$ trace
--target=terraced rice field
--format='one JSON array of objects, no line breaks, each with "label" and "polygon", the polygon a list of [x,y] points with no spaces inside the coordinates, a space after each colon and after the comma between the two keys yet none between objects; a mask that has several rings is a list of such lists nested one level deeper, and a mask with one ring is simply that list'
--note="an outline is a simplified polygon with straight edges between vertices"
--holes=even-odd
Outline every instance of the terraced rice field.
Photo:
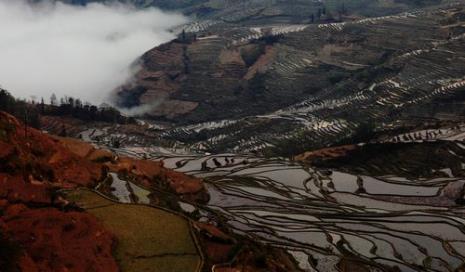
[{"label": "terraced rice field", "polygon": [[[188,97],[195,94],[195,101],[209,100],[223,90],[235,89],[233,85],[220,85],[226,82],[239,82],[248,71],[239,72],[239,67],[225,69],[221,82],[205,85],[201,73],[206,71],[217,72],[219,66],[208,66],[224,47],[240,51],[241,46],[253,46],[258,40],[269,36],[278,37],[266,56],[267,61],[263,68],[263,96],[252,102],[243,102],[237,97],[230,98],[238,103],[226,106],[229,110],[209,115],[214,121],[187,125],[164,131],[160,138],[172,141],[177,141],[194,150],[219,153],[225,152],[244,153],[253,151],[283,155],[279,150],[281,145],[303,146],[299,152],[322,147],[351,137],[359,127],[369,122],[379,124],[379,129],[384,129],[384,124],[417,117],[442,119],[444,115],[455,116],[462,114],[465,85],[464,76],[464,56],[465,36],[461,30],[465,25],[463,18],[464,6],[463,1],[449,1],[441,8],[421,9],[385,16],[365,18],[338,23],[304,24],[272,24],[232,27],[217,33],[212,29],[215,39],[198,43],[189,50],[195,76],[183,87],[187,88],[182,97]],[[236,110],[248,111],[244,118],[237,118]],[[319,86],[323,77],[329,80],[331,84]],[[333,75],[346,74],[333,82]],[[268,110],[257,114],[255,108]],[[255,105],[253,109],[243,110],[249,105]],[[355,4],[345,1],[348,6]],[[217,85],[222,87],[212,91]],[[396,138],[397,142],[406,140]],[[225,112],[231,115],[221,115]]]},{"label": "terraced rice field", "polygon": [[115,257],[119,264],[122,271],[134,272],[151,271],[169,272],[190,271],[195,272],[200,270],[202,265],[202,259],[191,231],[190,223],[186,218],[158,208],[143,205],[131,204],[122,204],[112,201],[93,191],[83,189],[74,191],[68,193],[67,198],[97,217],[109,231],[115,235],[118,241],[115,252]]},{"label": "terraced rice field", "polygon": [[[244,76],[236,62],[214,65],[211,60],[223,55],[225,48],[239,49],[271,34],[280,37],[272,46],[276,52],[267,64],[262,84],[265,90],[263,98],[248,104],[234,97],[234,106],[220,106],[214,117],[159,131],[159,140],[165,140],[190,150],[214,153],[219,155],[178,155],[170,153],[169,149],[136,147],[115,150],[123,155],[163,161],[165,166],[204,179],[211,198],[207,205],[180,202],[180,207],[188,214],[198,209],[202,221],[223,222],[236,233],[286,250],[295,257],[303,271],[338,271],[342,259],[365,264],[375,271],[452,271],[465,265],[465,211],[463,195],[464,179],[465,126],[459,122],[433,129],[404,129],[402,122],[421,119],[440,120],[445,113],[456,117],[463,113],[465,53],[465,35],[444,20],[457,16],[456,24],[465,28],[463,1],[451,1],[451,5],[440,9],[414,11],[341,23],[319,24],[290,24],[246,25],[225,30],[221,26],[224,22],[193,23],[186,31],[212,31],[187,49],[191,62],[191,72],[180,86],[182,90],[177,98],[188,99],[191,95],[197,102],[220,97],[218,105],[230,105],[222,100]],[[284,159],[269,159],[248,155],[236,155],[255,151],[259,154],[273,148],[292,149],[292,155],[343,142],[368,123],[378,124],[376,129],[387,133],[383,139],[371,138],[373,144],[412,145],[428,144],[443,141],[444,147],[412,147],[401,154],[393,152],[376,161],[364,160],[363,155],[345,167],[320,168],[307,166]],[[331,78],[328,71],[344,72],[347,78],[316,91],[300,92],[320,80],[309,81],[309,76]],[[263,111],[248,110],[237,114],[235,104],[260,108],[259,102],[266,104]],[[127,202],[129,190],[119,194],[120,201]],[[440,151],[437,158],[429,159],[429,150]],[[114,178],[117,193],[121,182]],[[204,73],[214,75],[205,80]],[[399,128],[400,134],[389,134]],[[252,7],[246,14],[255,14]],[[123,188],[128,189],[128,183],[123,182]],[[231,15],[230,20],[241,20]]]},{"label": "terraced rice field", "polygon": [[[202,220],[224,220],[236,233],[285,249],[297,259],[304,271],[338,271],[337,266],[341,259],[348,258],[367,264],[374,268],[398,267],[401,271],[453,271],[465,262],[465,207],[455,205],[451,188],[463,186],[463,179],[453,176],[429,179],[413,179],[392,175],[381,176],[355,175],[345,172],[314,169],[284,160],[273,160],[227,154],[204,156],[164,156],[160,157],[146,149],[146,157],[152,155],[151,159],[163,160],[166,166],[189,174],[205,178],[211,199],[207,205],[197,207],[204,216]],[[133,155],[141,155],[142,150],[138,149]]]}]

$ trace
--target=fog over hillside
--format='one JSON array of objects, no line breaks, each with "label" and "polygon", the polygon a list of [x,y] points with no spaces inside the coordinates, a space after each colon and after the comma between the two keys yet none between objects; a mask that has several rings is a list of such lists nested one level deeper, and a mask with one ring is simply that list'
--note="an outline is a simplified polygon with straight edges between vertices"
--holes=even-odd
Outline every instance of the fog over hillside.
[{"label": "fog over hillside", "polygon": [[79,7],[58,3],[45,3],[38,5],[31,5],[24,1],[0,0],[0,85],[9,90],[16,96],[26,98],[33,96],[47,100],[53,92],[59,96],[73,96],[95,103],[103,102],[111,90],[125,82],[131,75],[131,64],[146,51],[173,38],[174,34],[168,31],[172,27],[185,22],[186,18],[177,14],[168,14],[154,8],[139,10],[123,5],[114,5],[90,4],[84,7]]}]

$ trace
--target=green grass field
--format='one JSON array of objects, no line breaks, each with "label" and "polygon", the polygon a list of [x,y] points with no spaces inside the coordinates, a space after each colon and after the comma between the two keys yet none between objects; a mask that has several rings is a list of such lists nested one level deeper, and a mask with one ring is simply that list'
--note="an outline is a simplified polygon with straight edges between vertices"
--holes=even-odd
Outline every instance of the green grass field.
[{"label": "green grass field", "polygon": [[68,200],[73,201],[99,219],[107,229],[117,237],[118,243],[114,255],[119,264],[122,271],[135,272],[151,271],[156,272],[183,272],[198,271],[202,263],[202,260],[190,231],[190,226],[188,220],[175,214],[153,207],[131,204],[120,204],[107,199],[92,191],[80,189],[67,193]]}]

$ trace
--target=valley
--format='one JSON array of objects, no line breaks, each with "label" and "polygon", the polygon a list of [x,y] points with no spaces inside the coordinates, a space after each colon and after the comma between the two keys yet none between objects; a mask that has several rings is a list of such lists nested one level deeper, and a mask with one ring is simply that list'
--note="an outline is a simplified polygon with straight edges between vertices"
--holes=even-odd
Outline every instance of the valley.
[{"label": "valley", "polygon": [[[127,1],[139,8],[157,7],[189,16],[190,21],[171,30],[178,38],[143,53],[133,64],[137,71],[132,79],[114,91],[112,105],[92,106],[67,96],[56,104],[28,102],[13,98],[6,90],[0,90],[0,243],[16,249],[11,256],[17,271],[64,271],[323,272],[395,272],[402,271],[465,272],[465,0],[392,1],[342,0],[245,1],[219,0],[171,1],[159,0]],[[72,257],[85,249],[90,249],[81,262]],[[98,1],[60,1],[85,6]],[[0,269],[4,261],[0,250]]]}]

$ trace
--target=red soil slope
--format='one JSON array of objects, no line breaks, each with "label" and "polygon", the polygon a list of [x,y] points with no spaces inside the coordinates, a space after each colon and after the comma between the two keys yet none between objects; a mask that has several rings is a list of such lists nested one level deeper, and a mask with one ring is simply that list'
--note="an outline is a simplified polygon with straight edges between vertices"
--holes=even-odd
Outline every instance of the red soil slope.
[{"label": "red soil slope", "polygon": [[[119,271],[111,250],[117,242],[111,233],[105,230],[95,217],[79,210],[69,211],[57,190],[66,188],[71,189],[82,186],[93,187],[105,178],[107,171],[125,171],[139,181],[155,187],[159,180],[164,180],[175,193],[187,196],[203,195],[205,191],[202,181],[165,169],[161,163],[124,158],[116,158],[111,152],[95,148],[91,145],[77,140],[53,137],[31,128],[26,127],[10,115],[0,111],[0,234],[19,246],[20,254],[14,260],[19,271],[109,271]],[[2,264],[5,258],[0,253],[0,271],[4,271]]]},{"label": "red soil slope", "polygon": [[79,157],[71,152],[58,141],[34,129],[26,128],[13,117],[0,111],[0,232],[20,247],[21,252],[16,261],[19,271],[118,271],[117,265],[112,256],[112,247],[116,241],[93,216],[82,212],[67,212],[60,210],[58,205],[59,199],[55,197],[55,190],[63,188],[73,188],[79,186],[94,186],[102,177],[102,166]]}]

